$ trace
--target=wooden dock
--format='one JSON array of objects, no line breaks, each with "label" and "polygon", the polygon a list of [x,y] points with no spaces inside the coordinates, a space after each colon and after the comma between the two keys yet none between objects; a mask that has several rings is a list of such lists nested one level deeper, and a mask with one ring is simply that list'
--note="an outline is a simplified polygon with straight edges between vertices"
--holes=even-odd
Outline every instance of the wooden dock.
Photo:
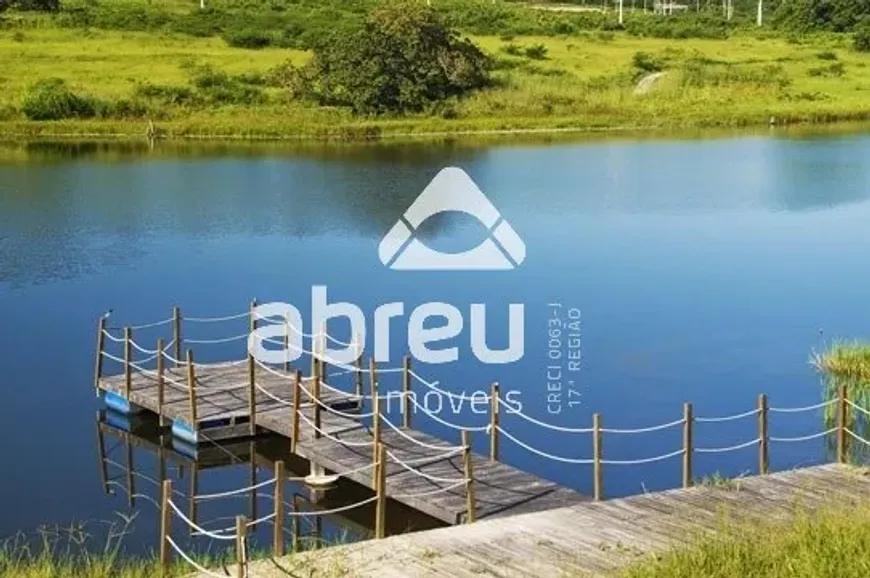
[{"label": "wooden dock", "polygon": [[383,540],[340,546],[318,552],[250,563],[250,577],[275,578],[291,575],[362,578],[478,578],[484,576],[509,578],[577,576],[605,576],[652,553],[689,543],[701,532],[720,532],[725,517],[737,521],[786,521],[798,515],[831,506],[867,503],[870,498],[870,476],[866,470],[840,464],[827,465],[739,479],[727,484],[691,487],[572,506],[473,524],[389,537]]},{"label": "wooden dock", "polygon": [[[373,490],[377,489],[372,465],[376,458],[373,450],[376,440],[388,451],[385,488],[387,497],[449,524],[551,509],[589,500],[579,493],[485,456],[468,452],[468,464],[463,452],[456,453],[457,446],[411,428],[392,429],[382,422],[375,427],[347,412],[359,409],[361,398],[352,393],[339,393],[328,388],[317,388],[321,405],[340,411],[342,416],[323,409],[318,412],[313,400],[299,400],[301,416],[294,452],[329,473],[348,473],[345,477]],[[294,400],[296,372],[252,368],[246,363],[231,364],[197,364],[192,375],[185,366],[162,369],[162,387],[157,373],[136,371],[97,378],[97,388],[110,397],[106,402],[134,412],[144,410],[171,421],[172,433],[193,444],[242,438],[269,431],[292,440],[294,431]],[[314,379],[301,377],[300,384],[309,391],[313,390]],[[469,484],[464,481],[473,471],[473,493],[469,500]],[[193,382],[194,396],[182,385]],[[319,436],[312,425],[318,421],[322,432]],[[249,386],[253,374],[256,386]]]}]

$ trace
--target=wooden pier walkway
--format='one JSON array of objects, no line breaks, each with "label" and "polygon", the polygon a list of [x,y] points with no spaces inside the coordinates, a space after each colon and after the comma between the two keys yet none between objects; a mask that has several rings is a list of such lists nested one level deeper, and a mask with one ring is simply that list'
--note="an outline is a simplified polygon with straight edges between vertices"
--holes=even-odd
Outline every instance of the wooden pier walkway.
[{"label": "wooden pier walkway", "polygon": [[484,576],[504,578],[605,576],[651,553],[688,543],[701,531],[714,533],[721,530],[723,518],[738,521],[787,521],[802,513],[838,505],[845,506],[870,502],[870,477],[866,470],[840,464],[828,465],[744,478],[721,485],[698,486],[578,505],[473,524],[389,537],[383,540],[339,546],[325,550],[250,563],[248,575],[254,578],[277,578],[289,575],[329,578],[477,578]]},{"label": "wooden pier walkway", "polygon": [[[469,464],[461,448],[417,430],[394,426],[383,415],[377,427],[353,416],[352,411],[361,408],[361,397],[353,393],[339,393],[333,388],[316,388],[321,408],[319,417],[315,401],[302,396],[299,401],[300,422],[294,426],[295,379],[300,373],[255,366],[253,370],[246,363],[195,364],[193,373],[185,366],[163,368],[161,376],[153,371],[133,371],[97,378],[97,387],[119,403],[132,403],[131,410],[143,409],[172,421],[173,433],[192,443],[236,439],[271,431],[292,440],[295,426],[299,431],[293,451],[316,466],[376,490],[372,466],[376,458],[373,450],[376,439],[387,451],[386,488],[387,497],[449,524],[459,524],[469,520],[471,502],[474,520],[552,509],[589,500],[577,492],[485,456],[469,452]],[[302,377],[299,384],[309,392],[314,391],[315,379]],[[473,472],[473,498],[469,500],[468,470]],[[192,381],[195,395],[184,385]],[[319,435],[313,426],[319,420]],[[249,386],[253,374],[255,387]]]}]

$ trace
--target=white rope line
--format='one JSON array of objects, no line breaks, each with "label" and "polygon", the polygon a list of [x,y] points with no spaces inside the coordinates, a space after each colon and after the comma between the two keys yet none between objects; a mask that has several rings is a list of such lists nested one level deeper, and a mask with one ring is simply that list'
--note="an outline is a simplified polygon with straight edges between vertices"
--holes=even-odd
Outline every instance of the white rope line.
[{"label": "white rope line", "polygon": [[826,401],[820,403],[808,406],[801,407],[787,408],[782,408],[770,407],[767,409],[771,412],[786,413],[794,413],[808,411],[825,407],[832,404],[837,401],[833,399]]},{"label": "white rope line", "polygon": [[828,430],[809,435],[797,437],[769,437],[769,441],[782,442],[797,442],[809,440],[826,436],[836,431],[837,427],[835,427]]},{"label": "white rope line", "polygon": [[455,456],[463,452],[465,448],[462,446],[440,455],[427,457],[416,460],[404,462],[415,467],[420,466],[430,465]]},{"label": "white rope line", "polygon": [[308,419],[300,410],[298,413],[301,419],[305,421],[310,427],[324,436],[340,444],[352,447],[359,447],[372,446],[374,442],[373,440],[362,442],[354,442],[340,439],[315,426],[313,422]]},{"label": "white rope line", "polygon": [[207,339],[194,339],[186,338],[185,341],[186,343],[195,344],[217,344],[226,343],[243,339],[247,339],[251,333],[247,332],[235,336],[223,338]]},{"label": "white rope line", "polygon": [[[361,413],[357,414],[344,412],[332,407],[325,403],[315,396],[302,385],[300,383],[300,390],[305,393],[306,396],[327,411],[336,415],[350,419],[355,419],[357,420],[374,416],[374,411],[363,414]],[[320,385],[324,385],[322,381]]]},{"label": "white rope line", "polygon": [[406,433],[400,428],[391,422],[387,417],[382,415],[380,419],[402,437],[421,447],[422,447],[439,451],[452,451],[452,450],[463,446],[457,446],[452,444],[445,446],[438,446],[426,443],[416,439]]},{"label": "white rope line", "polygon": [[227,497],[249,492],[271,484],[275,482],[275,477],[251,486],[217,493],[197,495],[192,497],[196,501],[202,501]]},{"label": "white rope line", "polygon": [[434,420],[450,428],[461,431],[488,431],[490,425],[478,426],[460,426],[447,421],[441,418],[427,408],[419,404],[416,400],[416,396],[411,395],[410,397],[413,405],[423,411],[428,416]]},{"label": "white rope line", "polygon": [[395,462],[405,469],[417,475],[438,483],[442,483],[453,484],[459,482],[465,483],[465,478],[459,479],[450,479],[437,477],[414,468],[404,462],[396,456],[389,450],[386,450],[386,454]]},{"label": "white rope line", "polygon": [[220,317],[208,317],[204,318],[188,317],[187,316],[183,317],[183,321],[193,322],[198,323],[202,323],[221,322],[228,321],[250,316],[250,312],[247,311],[242,313]]},{"label": "white rope line", "polygon": [[[159,373],[155,371],[146,369],[133,362],[130,362],[130,367],[138,372],[155,379],[159,379]],[[178,381],[164,374],[163,377],[164,382],[168,383],[173,386],[183,391],[189,391],[189,387],[187,383],[178,382]],[[218,390],[209,390],[213,392]]]},{"label": "white rope line", "polygon": [[328,340],[339,345],[345,346],[357,345],[356,341],[344,342],[332,336],[328,333],[320,333],[319,336],[324,336]]},{"label": "white rope line", "polygon": [[[198,564],[179,547],[170,536],[166,536],[166,540],[181,557],[189,564],[195,568],[198,572],[214,578],[227,578],[227,575],[223,574],[218,574],[210,571]],[[235,535],[230,538],[235,540]]]},{"label": "white rope line", "polygon": [[758,414],[760,410],[756,408],[746,412],[732,415],[715,417],[695,417],[693,421],[700,423],[712,423],[725,422],[739,419]]},{"label": "white rope line", "polygon": [[276,517],[276,513],[272,511],[272,513],[255,520],[246,523],[246,527],[253,527],[257,525],[268,521]]},{"label": "white rope line", "polygon": [[866,445],[870,446],[870,441],[867,440],[853,432],[848,428],[844,428],[845,431],[851,436],[857,440],[860,441]]},{"label": "white rope line", "polygon": [[126,364],[126,360],[115,356],[105,351],[101,351],[102,355],[114,361],[124,364]]},{"label": "white rope line", "polygon": [[417,374],[413,370],[409,370],[410,375],[414,377],[418,381],[422,383],[432,390],[449,397],[469,401],[489,402],[491,399],[490,395],[486,394],[479,396],[467,396],[463,394],[455,394],[442,389],[437,385],[439,381],[429,382]]},{"label": "white rope line", "polygon": [[650,463],[660,461],[683,454],[685,450],[681,449],[670,453],[648,458],[632,460],[601,460],[601,464],[614,465],[633,465]]},{"label": "white rope line", "polygon": [[362,373],[361,369],[354,369],[350,370],[336,371],[328,374],[327,377],[335,377],[356,373]]},{"label": "white rope line", "polygon": [[870,416],[870,411],[856,404],[849,399],[847,398],[843,400],[850,406],[868,416]]},{"label": "white rope line", "polygon": [[345,506],[336,508],[329,510],[322,510],[306,512],[299,511],[287,512],[284,514],[292,517],[299,516],[297,517],[310,516],[318,516],[334,514],[356,508],[367,504],[373,502],[379,498],[376,495],[368,499]]},{"label": "white rope line", "polygon": [[[572,428],[554,425],[536,419],[520,411],[511,411],[511,414],[518,415],[525,420],[545,428],[566,433],[589,433],[593,431],[593,428]],[[498,400],[500,404],[504,405],[510,409],[514,409],[505,402],[505,401],[499,398]]]},{"label": "white rope line", "polygon": [[108,330],[104,329],[103,328],[103,333],[105,337],[106,337],[111,341],[115,342],[116,343],[123,343],[126,341],[125,337],[116,337],[111,334]]},{"label": "white rope line", "polygon": [[175,319],[171,316],[170,318],[155,322],[139,325],[130,326],[130,330],[137,330],[146,329],[163,325],[170,323]]},{"label": "white rope line", "polygon": [[678,425],[682,425],[685,421],[684,418],[670,422],[653,426],[641,428],[625,429],[603,428],[600,431],[604,433],[625,434],[631,434],[644,433],[662,430]]},{"label": "white rope line", "polygon": [[180,518],[192,528],[203,535],[220,540],[226,540],[235,539],[235,535],[228,536],[215,533],[202,528],[192,521],[176,506],[172,500],[168,500],[167,503]]},{"label": "white rope line", "polygon": [[389,391],[386,393],[381,395],[373,396],[369,394],[359,394],[347,392],[337,388],[321,380],[321,386],[334,392],[347,396],[353,400],[374,400],[376,396],[380,400],[388,400],[392,398],[402,398],[405,393],[398,391]]},{"label": "white rope line", "polygon": [[742,443],[731,446],[718,448],[694,448],[694,451],[698,453],[722,453],[742,449],[751,446],[760,442],[762,438],[755,438],[755,439]]},{"label": "white rope line", "polygon": [[196,368],[221,368],[232,367],[242,365],[248,363],[248,359],[244,357],[244,359],[233,361],[210,363],[207,362],[201,363],[194,362],[193,365]]},{"label": "white rope line", "polygon": [[419,493],[409,494],[403,494],[391,496],[391,498],[398,500],[400,499],[419,498],[446,492],[454,489],[458,487],[466,485],[466,481],[464,480],[452,485],[434,490]]},{"label": "white rope line", "polygon": [[567,458],[550,454],[534,448],[517,439],[499,426],[495,428],[506,437],[521,447],[531,452],[555,461],[573,464],[590,464],[594,461],[590,459],[574,458]]}]

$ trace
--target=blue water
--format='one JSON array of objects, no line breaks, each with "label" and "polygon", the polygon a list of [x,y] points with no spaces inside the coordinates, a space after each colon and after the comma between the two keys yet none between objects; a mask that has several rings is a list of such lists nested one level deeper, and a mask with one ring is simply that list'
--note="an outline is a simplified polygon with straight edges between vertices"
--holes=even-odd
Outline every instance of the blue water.
[{"label": "blue water", "polygon": [[[640,427],[680,419],[684,402],[693,402],[696,417],[725,415],[752,409],[760,392],[776,407],[809,405],[821,400],[820,380],[808,362],[810,353],[836,338],[866,336],[870,202],[870,136],[864,134],[806,136],[750,136],[695,140],[633,140],[473,146],[418,144],[259,150],[144,147],[21,148],[0,166],[0,365],[3,392],[0,421],[3,455],[0,536],[49,524],[110,519],[128,508],[124,496],[107,497],[100,483],[95,428],[98,403],[92,387],[97,318],[110,308],[113,326],[166,319],[176,304],[189,316],[225,315],[245,310],[251,300],[289,302],[300,310],[310,332],[311,285],[326,285],[330,302],[349,301],[366,312],[371,350],[372,313],[379,304],[404,302],[405,316],[392,321],[391,366],[407,351],[407,320],[412,308],[431,301],[451,303],[465,319],[457,363],[414,368],[453,392],[487,391],[494,380],[521,401],[525,414],[567,428],[589,426],[595,411],[609,429]],[[390,271],[377,258],[380,239],[440,169],[449,165],[464,168],[526,243],[526,260],[515,270],[478,272]],[[516,363],[490,366],[474,358],[469,346],[470,304],[486,304],[488,345],[506,347],[508,305],[522,303],[525,311],[524,356]],[[681,477],[679,456],[658,463],[604,467],[605,494],[609,497],[677,486]],[[559,345],[563,383],[547,391],[549,303],[579,312],[579,370],[568,372],[566,339]],[[550,432],[510,414],[501,423],[515,437],[543,452],[570,459],[592,457],[589,435]],[[502,460],[591,494],[591,467],[546,459],[502,439]],[[604,458],[631,461],[680,449],[680,427],[643,435],[605,434]],[[460,215],[441,215],[420,232],[431,247],[446,251],[468,250],[487,236],[481,224]],[[749,419],[695,426],[695,447],[716,448],[754,439],[757,425]],[[771,468],[782,469],[827,460],[824,439],[770,445]],[[752,447],[732,453],[695,455],[695,475],[756,471],[756,449]],[[821,411],[771,416],[771,435],[783,438],[822,430]],[[201,474],[203,492],[247,485],[248,468],[243,464]],[[134,526],[143,544],[152,544],[157,532],[153,507],[144,504]],[[242,357],[243,344],[196,350],[198,360]],[[454,415],[445,399],[441,418],[467,425],[486,424],[486,417],[465,409]],[[456,442],[460,434],[418,413],[415,426]],[[137,447],[136,458],[153,474],[156,456]],[[399,389],[399,374],[382,374],[381,388]],[[221,328],[222,337],[245,331],[245,320]],[[216,507],[214,515],[244,514],[231,504]],[[349,338],[347,323],[329,324],[338,337]],[[144,343],[156,342],[157,330],[136,333]],[[481,453],[489,446],[484,432],[473,437]]]}]

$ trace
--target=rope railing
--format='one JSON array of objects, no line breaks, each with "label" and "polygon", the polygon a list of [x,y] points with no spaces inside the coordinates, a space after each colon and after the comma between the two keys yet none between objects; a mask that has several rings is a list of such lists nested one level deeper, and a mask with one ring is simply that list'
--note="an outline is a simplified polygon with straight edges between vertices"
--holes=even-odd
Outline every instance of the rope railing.
[{"label": "rope railing", "polygon": [[755,438],[755,439],[745,442],[729,446],[712,448],[696,447],[693,448],[694,451],[700,453],[722,453],[739,450],[760,443],[761,438]]},{"label": "rope railing", "polygon": [[399,465],[404,469],[416,475],[437,483],[443,483],[452,484],[461,482],[465,483],[467,478],[456,479],[458,478],[443,478],[426,473],[419,469],[416,469],[402,460],[389,450],[386,450],[386,454],[391,460]]},{"label": "rope railing", "polygon": [[671,452],[651,457],[627,460],[611,460],[601,459],[599,463],[607,465],[635,465],[651,463],[665,460],[685,453],[686,452],[682,449]]},{"label": "rope railing", "polygon": [[654,432],[671,428],[675,426],[685,424],[685,419],[680,419],[665,423],[651,426],[636,428],[600,428],[601,433],[622,434],[634,434]]},{"label": "rope railing", "polygon": [[714,417],[695,417],[695,422],[700,423],[721,423],[758,415],[760,410],[757,408],[746,412],[731,415]]},{"label": "rope railing", "polygon": [[778,437],[770,436],[768,441],[779,442],[801,442],[819,438],[832,434],[837,431],[836,426],[827,430],[808,435],[793,437]]},{"label": "rope railing", "polygon": [[829,406],[838,402],[835,398],[830,400],[824,401],[813,405],[797,407],[784,407],[780,408],[776,407],[772,407],[768,408],[768,411],[778,413],[797,413],[815,410]]}]

